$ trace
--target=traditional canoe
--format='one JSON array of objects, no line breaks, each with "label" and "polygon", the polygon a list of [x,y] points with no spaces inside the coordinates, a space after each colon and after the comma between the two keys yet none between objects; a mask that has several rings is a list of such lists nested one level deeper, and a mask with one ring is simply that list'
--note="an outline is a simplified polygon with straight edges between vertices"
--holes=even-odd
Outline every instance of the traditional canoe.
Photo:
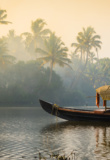
[{"label": "traditional canoe", "polygon": [[47,102],[43,100],[39,100],[41,105],[44,110],[50,114],[66,120],[73,121],[105,121],[110,122],[110,109],[106,110],[104,109],[88,110],[79,109],[67,108],[61,107],[55,104],[48,102]]},{"label": "traditional canoe", "polygon": [[47,112],[58,117],[62,118],[66,120],[73,121],[77,120],[92,121],[105,121],[110,122],[110,109],[107,105],[106,101],[109,100],[110,100],[110,85],[106,85],[101,87],[100,87],[96,89],[96,104],[98,107],[99,109],[100,97],[101,97],[103,101],[103,107],[104,105],[105,109],[87,110],[79,109],[67,108],[61,107],[55,104],[50,103],[42,100],[40,100],[40,103],[43,109]]}]

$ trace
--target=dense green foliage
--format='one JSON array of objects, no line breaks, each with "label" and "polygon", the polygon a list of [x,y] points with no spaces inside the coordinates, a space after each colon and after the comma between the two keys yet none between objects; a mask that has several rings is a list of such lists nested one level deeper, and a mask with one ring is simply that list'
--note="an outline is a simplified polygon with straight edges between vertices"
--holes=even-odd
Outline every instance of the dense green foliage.
[{"label": "dense green foliage", "polygon": [[[29,105],[27,106],[35,105],[39,105],[39,99],[43,99],[49,101],[62,105],[68,105],[66,106],[75,105],[95,105],[95,98],[91,99],[87,98],[87,96],[95,96],[95,90],[96,88],[106,84],[110,84],[110,70],[109,72],[110,64],[110,59],[108,58],[98,59],[98,49],[101,49],[101,45],[100,36],[96,34],[95,30],[91,27],[83,28],[83,31],[78,33],[76,40],[77,42],[74,41],[72,44],[73,53],[70,54],[70,52],[61,39],[61,38],[56,36],[55,33],[50,31],[49,29],[45,28],[46,22],[42,19],[38,19],[32,22],[31,27],[32,33],[26,32],[20,35],[16,35],[14,30],[10,30],[6,37],[0,37],[0,105]],[[0,23],[4,24],[8,24],[10,22],[4,20],[7,15],[2,16],[6,11],[1,9],[0,14]]]},{"label": "dense green foliage", "polygon": [[[38,99],[44,99],[46,100],[55,102],[59,104],[66,104],[66,97],[68,100],[69,104],[73,102],[74,105],[73,96],[74,92],[67,92],[66,87],[64,87],[63,82],[60,76],[53,71],[52,81],[50,85],[48,87],[48,79],[50,72],[49,73],[49,68],[43,68],[45,67],[39,68],[39,64],[38,64],[34,61],[26,62],[28,63],[20,62],[16,64],[15,64],[3,72],[1,72],[0,81],[0,101],[1,105],[34,105],[38,104]],[[84,101],[82,97],[81,95],[82,101]],[[78,95],[80,96],[79,92]]]},{"label": "dense green foliage", "polygon": [[[89,99],[85,97],[90,96],[94,96],[95,94],[95,88],[99,87],[106,84],[109,84],[109,78],[110,74],[109,71],[110,63],[110,59],[106,58],[105,59],[101,59],[97,62],[93,64],[89,64],[87,67],[86,71],[79,77],[81,77],[78,81],[76,86],[74,87],[71,86],[75,76],[75,71],[72,71],[68,69],[70,68],[66,68],[66,70],[62,72],[62,76],[58,74],[62,71],[58,71],[56,67],[56,71],[53,71],[52,81],[50,85],[48,87],[48,81],[50,72],[49,67],[46,68],[42,67],[40,68],[38,62],[37,64],[35,60],[26,62],[19,62],[15,64],[0,72],[0,104],[3,105],[37,105],[39,104],[38,99],[43,99],[57,103],[63,105],[94,105],[95,103],[95,98],[93,99]],[[65,79],[65,75],[66,73],[66,77]]]}]

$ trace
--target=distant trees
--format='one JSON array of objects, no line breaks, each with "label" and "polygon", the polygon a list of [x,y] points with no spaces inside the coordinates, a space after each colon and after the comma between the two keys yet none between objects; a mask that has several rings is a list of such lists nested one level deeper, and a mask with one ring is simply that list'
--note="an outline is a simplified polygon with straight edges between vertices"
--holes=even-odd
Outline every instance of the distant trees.
[{"label": "distant trees", "polygon": [[4,72],[0,74],[0,104],[9,105],[39,105],[39,101],[38,103],[39,98],[46,99],[50,101],[55,101],[58,103],[60,103],[61,99],[61,93],[63,93],[65,89],[65,88],[63,85],[63,83],[59,75],[54,72],[53,71],[53,75],[54,79],[52,81],[51,86],[47,86],[49,74],[49,70],[48,68],[46,69],[42,67],[40,71],[39,68],[39,64],[34,61],[28,61],[27,63],[21,62],[16,63],[13,67],[9,68]]},{"label": "distant trees", "polygon": [[[8,65],[13,63],[15,59],[14,57],[8,54],[8,50],[6,42],[5,43],[4,38],[0,38],[0,67],[2,67],[2,69]],[[5,20],[7,17],[6,10],[1,10],[0,8],[0,24],[5,24],[5,25],[10,23],[12,22],[6,21]]]},{"label": "distant trees", "polygon": [[99,82],[100,80],[99,84],[104,85],[110,84],[110,58],[104,58],[99,60],[98,71],[100,74],[100,75]]},{"label": "distant trees", "polygon": [[87,27],[87,29],[83,28],[83,31],[78,33],[77,39],[77,43],[72,43],[71,46],[75,48],[76,48],[75,51],[76,53],[80,53],[81,60],[82,62],[82,58],[84,62],[85,60],[85,66],[87,65],[89,57],[91,57],[91,55],[93,52],[93,50],[95,54],[95,51],[98,55],[98,49],[101,49],[101,44],[102,42],[100,40],[100,36],[96,34],[95,30],[93,30],[95,29],[91,27]]},{"label": "distant trees", "polygon": [[49,29],[45,29],[46,22],[42,19],[38,18],[40,19],[35,20],[37,21],[32,21],[31,26],[32,33],[27,32],[23,33],[22,32],[22,36],[26,37],[25,38],[25,44],[26,48],[30,54],[34,56],[35,57],[37,57],[37,55],[35,51],[36,48],[41,47],[43,48],[43,43],[46,38],[47,38],[48,34],[50,34],[51,31]]},{"label": "distant trees", "polygon": [[6,44],[3,39],[0,39],[0,65],[2,68],[2,69],[8,65],[14,63],[15,59],[14,57],[8,54],[8,50]]},{"label": "distant trees", "polygon": [[95,89],[96,87],[100,81],[101,74],[100,73],[99,66],[98,68],[97,63],[91,65],[89,65],[86,70],[85,72],[85,76],[90,80],[90,83]]},{"label": "distant trees", "polygon": [[[98,50],[101,49],[101,37],[95,33],[94,28],[90,27],[84,28],[77,36],[76,42],[72,43],[71,45],[73,48],[73,52],[70,57],[68,49],[63,42],[60,37],[57,37],[53,31],[52,33],[49,29],[45,28],[46,24],[44,20],[39,18],[31,23],[31,32],[26,32],[20,35],[16,35],[14,30],[10,30],[7,36],[0,38],[0,103],[15,104],[36,104],[39,98],[45,99],[51,101],[61,104],[66,105],[81,105],[85,104],[86,98],[84,98],[88,95],[95,95],[95,88],[110,83],[110,70],[109,72],[110,64],[110,59],[105,58],[101,59],[98,58]],[[12,23],[4,20],[7,18],[6,10],[0,10],[0,24],[7,24]],[[12,67],[7,67],[7,69],[3,71],[3,67],[9,66],[9,64],[13,64]],[[71,81],[74,85],[74,90],[70,85]],[[31,57],[26,59],[24,58],[30,55],[26,53],[30,53]],[[14,56],[18,58],[16,64]],[[70,72],[70,68],[73,68],[72,72]],[[59,69],[58,66],[64,69]],[[62,67],[68,66],[64,68]]]},{"label": "distant trees", "polygon": [[22,37],[18,35],[16,35],[15,30],[12,29],[11,31],[10,29],[7,35],[8,36],[3,37],[3,38],[7,45],[7,47],[9,51],[8,53],[13,56],[16,57],[17,62],[18,61],[21,60],[26,61],[30,59],[30,55],[29,54],[26,50],[24,45]]},{"label": "distant trees", "polygon": [[87,29],[83,28],[83,31],[78,33],[77,38],[76,36],[77,42],[78,43],[72,43],[71,46],[75,48],[74,53],[73,51],[74,55],[76,54],[80,54],[80,61],[76,71],[76,73],[74,81],[72,82],[72,86],[75,86],[78,82],[82,75],[85,71],[86,67],[87,69],[88,62],[92,64],[94,60],[97,60],[95,56],[95,52],[97,55],[97,59],[98,57],[98,49],[101,49],[101,44],[102,42],[100,40],[100,36],[96,34],[95,29],[91,27],[89,27],[85,28]]}]

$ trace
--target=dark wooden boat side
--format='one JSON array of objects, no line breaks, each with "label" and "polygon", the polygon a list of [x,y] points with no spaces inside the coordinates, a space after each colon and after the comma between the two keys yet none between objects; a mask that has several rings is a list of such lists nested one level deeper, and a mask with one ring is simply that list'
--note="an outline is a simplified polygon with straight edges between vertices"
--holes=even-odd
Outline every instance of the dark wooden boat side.
[{"label": "dark wooden boat side", "polygon": [[82,120],[87,121],[105,121],[110,122],[110,110],[109,110],[105,112],[105,110],[94,110],[92,111],[88,110],[74,109],[70,108],[66,108],[60,107],[54,104],[41,100],[39,100],[41,105],[44,110],[50,114],[54,115],[60,118],[62,118],[66,120],[72,121],[79,120],[84,121]]}]

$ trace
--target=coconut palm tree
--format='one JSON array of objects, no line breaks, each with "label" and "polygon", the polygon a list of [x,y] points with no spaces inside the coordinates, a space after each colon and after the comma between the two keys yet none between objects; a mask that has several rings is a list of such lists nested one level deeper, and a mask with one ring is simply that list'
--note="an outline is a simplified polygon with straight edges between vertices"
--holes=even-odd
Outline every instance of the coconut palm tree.
[{"label": "coconut palm tree", "polygon": [[83,31],[78,33],[77,39],[77,43],[72,43],[72,45],[70,46],[75,47],[75,51],[76,53],[80,53],[81,55],[81,60],[80,58],[81,63],[79,65],[78,69],[77,69],[74,83],[72,82],[72,86],[73,85],[73,83],[75,87],[76,83],[78,83],[78,78],[79,80],[81,76],[84,72],[87,66],[87,64],[91,55],[92,52],[97,53],[98,53],[98,49],[101,49],[101,44],[102,42],[100,40],[100,36],[96,34],[95,30],[93,29],[95,28],[89,27],[85,28],[87,29],[83,28]]},{"label": "coconut palm tree", "polygon": [[0,24],[8,24],[12,22],[7,21],[3,20],[7,18],[6,10],[0,10]]},{"label": "coconut palm tree", "polygon": [[83,44],[80,40],[78,36],[77,35],[77,39],[78,43],[73,43],[72,42],[71,47],[75,47],[76,48],[74,52],[73,51],[74,54],[77,53],[75,54],[80,53],[81,54],[80,59],[81,63],[83,58],[84,61],[84,52],[85,50]]},{"label": "coconut palm tree", "polygon": [[4,39],[0,39],[0,65],[2,68],[10,64],[14,63],[15,59],[16,58],[8,54],[8,50],[6,44],[3,40]]},{"label": "coconut palm tree", "polygon": [[48,34],[50,33],[50,30],[48,29],[43,28],[45,27],[46,23],[44,20],[39,18],[40,19],[35,20],[37,21],[32,21],[31,27],[32,33],[27,32],[23,33],[22,32],[22,36],[25,36],[25,45],[27,49],[31,54],[32,52],[35,57],[36,53],[35,55],[35,49],[38,48],[43,47],[44,38],[45,39],[46,39]]},{"label": "coconut palm tree", "polygon": [[21,36],[17,35],[16,34],[14,30],[9,30],[9,31],[7,35],[8,36],[3,37],[7,45],[8,50],[10,51],[9,54],[14,55],[12,56],[16,57],[16,59],[17,61],[22,60],[26,61],[27,60],[31,57],[30,56],[28,52],[26,50],[24,45],[23,40]]},{"label": "coconut palm tree", "polygon": [[45,39],[48,33],[50,33],[50,30],[48,29],[44,29],[44,28],[46,24],[46,22],[42,19],[37,19],[36,21],[32,22],[31,27],[32,32],[36,40],[41,40],[41,41]]},{"label": "coconut palm tree", "polygon": [[68,49],[69,48],[65,47],[65,45],[58,36],[57,38],[55,34],[56,33],[51,33],[49,39],[45,39],[45,50],[41,49],[42,48],[37,48],[36,51],[37,52],[43,55],[43,56],[37,59],[37,60],[41,60],[42,62],[41,66],[46,64],[49,63],[50,65],[50,71],[49,84],[50,84],[52,77],[52,73],[53,67],[57,64],[62,67],[66,66],[65,65],[70,67],[71,68],[69,64],[67,64],[71,62],[69,58],[67,57],[67,53]]},{"label": "coconut palm tree", "polygon": [[102,42],[100,40],[101,37],[98,35],[96,33],[94,29],[95,28],[89,27],[86,28],[88,29],[83,28],[83,32],[79,32],[77,38],[77,42],[79,43],[72,43],[72,47],[73,45],[76,49],[75,50],[76,52],[80,52],[81,54],[81,58],[82,56],[86,57],[85,63],[85,67],[87,64],[89,55],[92,51],[93,50],[95,49],[96,52],[98,52],[98,49],[101,49],[101,44]]},{"label": "coconut palm tree", "polygon": [[94,52],[90,52],[88,59],[88,60],[92,65],[94,61],[98,61],[98,59],[95,55]]},{"label": "coconut palm tree", "polygon": [[[1,38],[0,41],[0,66],[3,67],[14,62],[15,58],[13,56],[9,55],[8,54],[8,50],[6,44],[4,40],[6,38]],[[12,22],[7,21],[3,20],[7,18],[6,10],[1,10],[0,8],[0,24],[8,24]]]}]

